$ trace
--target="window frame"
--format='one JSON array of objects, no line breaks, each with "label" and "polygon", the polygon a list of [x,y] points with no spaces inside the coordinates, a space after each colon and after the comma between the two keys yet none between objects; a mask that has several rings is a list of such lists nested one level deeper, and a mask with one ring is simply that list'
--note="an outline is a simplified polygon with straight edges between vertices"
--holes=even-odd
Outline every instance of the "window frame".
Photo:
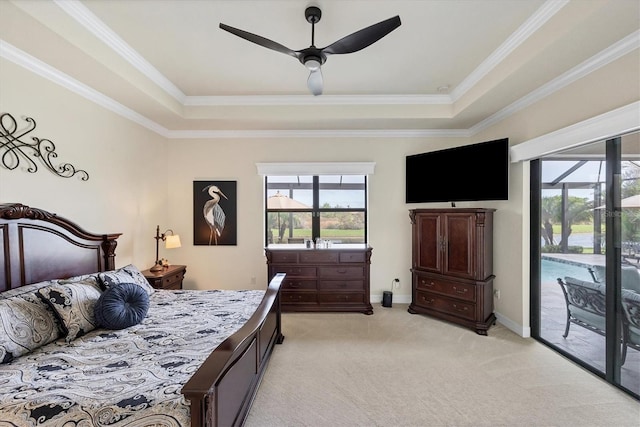
[{"label": "window frame", "polygon": [[[283,187],[283,183],[276,183],[268,181],[270,177],[287,176],[302,176],[297,174],[285,173],[272,173],[264,176],[264,236],[265,248],[272,244],[290,244],[281,242],[270,242],[269,233],[269,213],[302,213],[306,212],[311,213],[311,239],[314,241],[319,238],[322,230],[320,220],[323,213],[340,212],[345,212],[349,213],[358,212],[362,212],[364,216],[363,242],[358,242],[358,244],[368,244],[368,175],[365,173],[362,174],[354,173],[343,174],[339,173],[329,173],[309,175],[310,174],[303,175],[312,177],[311,183],[305,182],[292,183],[288,184],[288,188]],[[364,199],[363,207],[359,208],[324,208],[320,206],[320,191],[333,186],[340,188],[351,187],[355,190],[362,188]],[[295,189],[299,190],[310,189],[312,192],[312,205],[310,209],[268,209],[267,202],[269,195],[269,190],[273,190],[280,191],[285,190],[290,191]],[[320,183],[320,177],[323,176],[334,176],[355,175],[363,177],[363,183],[339,183],[335,184],[327,183]]]}]

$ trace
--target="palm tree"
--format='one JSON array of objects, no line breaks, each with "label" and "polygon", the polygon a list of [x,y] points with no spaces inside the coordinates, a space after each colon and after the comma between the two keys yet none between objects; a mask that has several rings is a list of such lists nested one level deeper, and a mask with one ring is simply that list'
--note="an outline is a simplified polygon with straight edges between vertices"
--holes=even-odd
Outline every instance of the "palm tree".
[{"label": "palm tree", "polygon": [[572,231],[572,225],[576,223],[592,221],[593,217],[593,202],[585,198],[570,196],[567,199],[567,203],[564,210],[562,208],[562,196],[556,195],[557,196],[546,197],[542,199],[542,216],[543,220],[542,229],[542,234],[546,245],[554,245],[553,229],[552,223],[564,224],[566,228],[562,234],[561,240],[558,244],[562,247],[568,247],[568,238]]}]

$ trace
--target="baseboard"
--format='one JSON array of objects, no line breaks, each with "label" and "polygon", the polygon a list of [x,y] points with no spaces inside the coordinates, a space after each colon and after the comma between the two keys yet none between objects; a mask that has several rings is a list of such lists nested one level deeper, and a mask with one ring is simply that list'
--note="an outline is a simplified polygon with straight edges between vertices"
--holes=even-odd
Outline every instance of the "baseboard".
[{"label": "baseboard", "polygon": [[501,324],[507,328],[520,336],[524,338],[530,338],[530,327],[525,327],[513,321],[507,317],[500,314],[501,313],[495,312],[497,322]]},{"label": "baseboard", "polygon": [[[498,323],[499,323],[518,335],[524,338],[530,338],[530,327],[525,327],[513,321],[507,317],[495,311],[495,315]],[[401,294],[399,295],[392,295],[392,302],[400,304],[411,304],[411,295]],[[375,304],[380,304],[383,298],[381,294],[377,294],[375,295],[371,295],[370,299],[370,303]]]}]

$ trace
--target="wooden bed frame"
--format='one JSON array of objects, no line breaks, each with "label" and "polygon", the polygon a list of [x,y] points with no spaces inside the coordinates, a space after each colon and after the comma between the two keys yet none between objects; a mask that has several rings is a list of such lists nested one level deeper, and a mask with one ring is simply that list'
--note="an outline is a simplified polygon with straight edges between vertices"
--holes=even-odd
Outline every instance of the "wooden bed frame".
[{"label": "wooden bed frame", "polygon": [[[264,298],[254,314],[243,327],[220,344],[208,357],[183,387],[181,392],[191,404],[191,426],[239,426],[244,424],[275,344],[283,343],[284,337],[281,332],[280,289],[285,274],[279,274],[270,282]],[[115,250],[120,233],[96,234],[85,231],[73,222],[49,212],[17,203],[0,205],[0,293],[18,287],[47,280],[70,277],[115,269]]]}]

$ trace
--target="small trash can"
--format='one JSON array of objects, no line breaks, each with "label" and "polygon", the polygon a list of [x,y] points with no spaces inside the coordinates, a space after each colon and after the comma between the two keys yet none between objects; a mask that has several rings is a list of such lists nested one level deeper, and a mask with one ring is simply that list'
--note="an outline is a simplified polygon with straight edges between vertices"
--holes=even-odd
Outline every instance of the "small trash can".
[{"label": "small trash can", "polygon": [[385,307],[392,307],[392,295],[393,295],[391,291],[383,291],[383,295],[382,306]]}]

